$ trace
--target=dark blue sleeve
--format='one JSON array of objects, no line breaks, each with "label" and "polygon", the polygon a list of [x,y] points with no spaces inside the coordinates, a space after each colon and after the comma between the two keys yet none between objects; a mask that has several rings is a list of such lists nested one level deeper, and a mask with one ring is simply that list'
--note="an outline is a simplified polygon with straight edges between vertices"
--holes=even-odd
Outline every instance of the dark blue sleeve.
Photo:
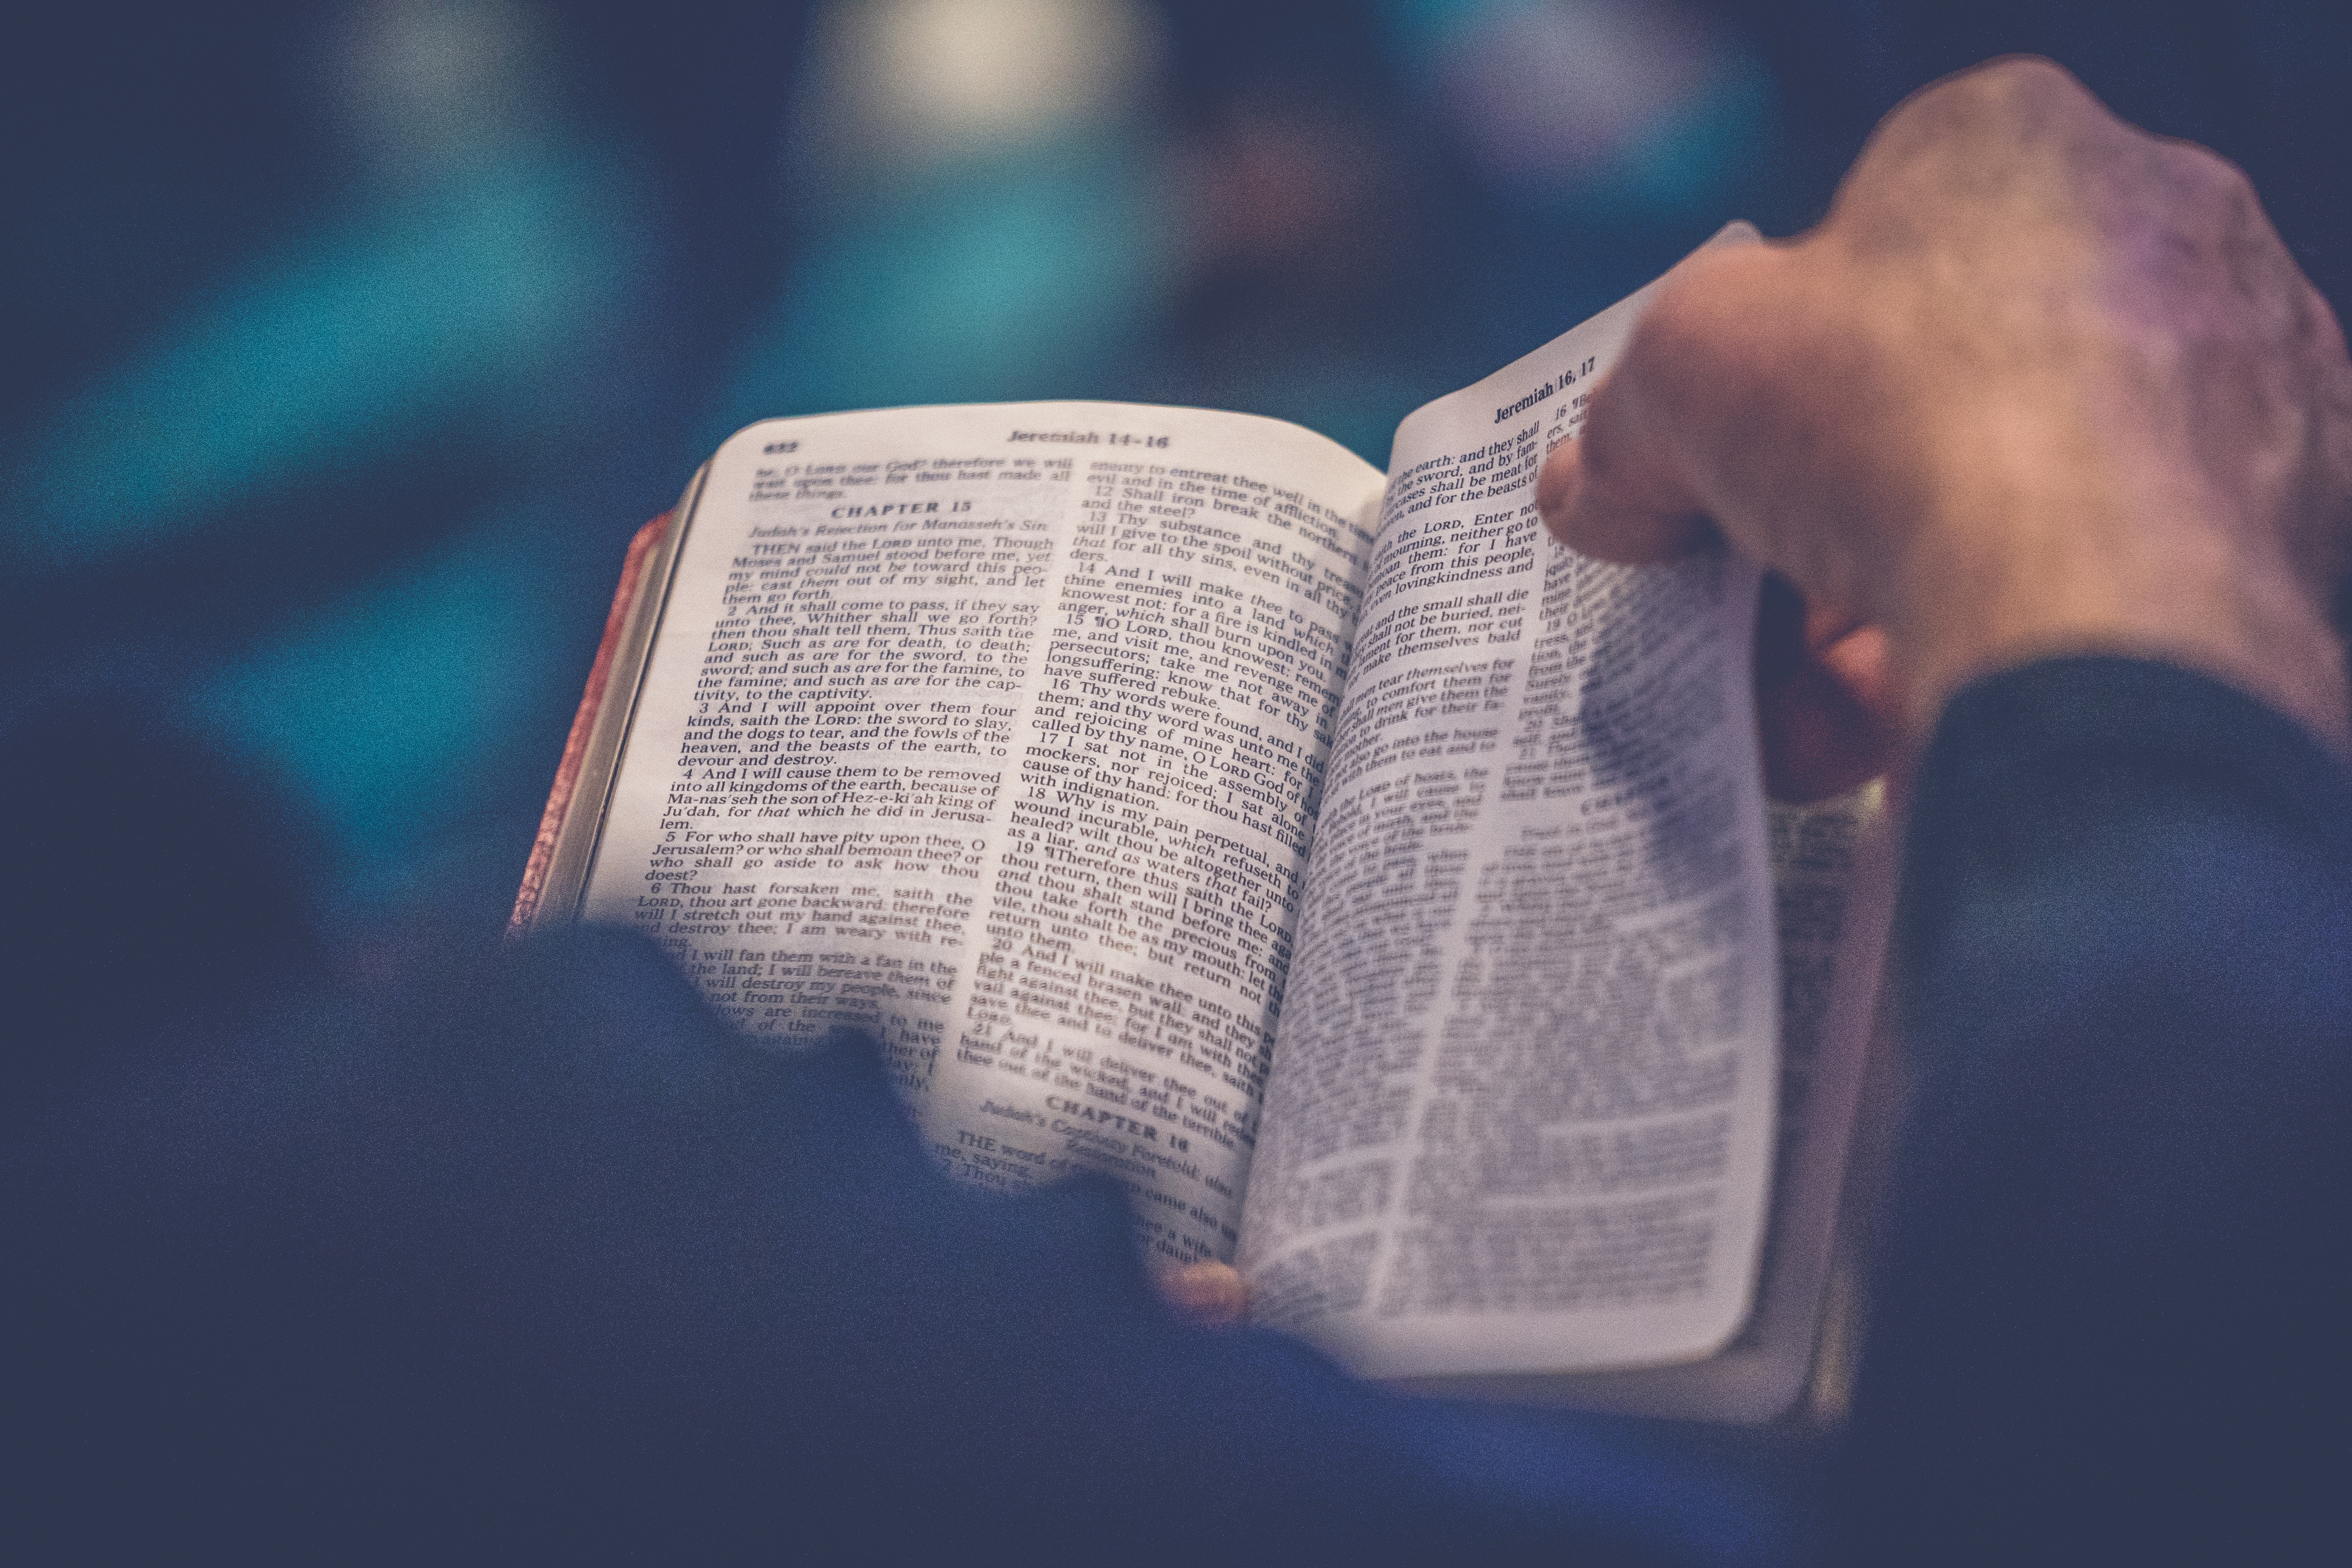
[{"label": "dark blue sleeve", "polygon": [[2231,689],[2168,667],[2118,658],[2050,661],[1979,682],[1950,705],[1916,781],[1901,919],[1904,1021],[1916,1079],[1840,1509],[1851,1560],[1866,1563],[2285,1561],[2336,1534],[2344,1473],[2352,1040],[2352,795],[2342,769],[2296,726]]}]

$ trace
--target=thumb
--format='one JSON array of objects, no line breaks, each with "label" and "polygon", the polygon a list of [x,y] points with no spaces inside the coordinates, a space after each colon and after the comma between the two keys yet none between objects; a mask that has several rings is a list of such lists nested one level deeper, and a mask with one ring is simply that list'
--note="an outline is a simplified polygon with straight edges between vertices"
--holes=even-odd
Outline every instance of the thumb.
[{"label": "thumb", "polygon": [[1538,478],[1536,500],[1549,532],[1562,543],[1586,556],[1624,563],[1647,563],[1673,559],[1703,547],[1717,536],[1694,489],[1675,467],[1675,450],[1671,444],[1650,438],[1635,389],[1612,373],[1592,393],[1581,436],[1560,443],[1549,452]]}]

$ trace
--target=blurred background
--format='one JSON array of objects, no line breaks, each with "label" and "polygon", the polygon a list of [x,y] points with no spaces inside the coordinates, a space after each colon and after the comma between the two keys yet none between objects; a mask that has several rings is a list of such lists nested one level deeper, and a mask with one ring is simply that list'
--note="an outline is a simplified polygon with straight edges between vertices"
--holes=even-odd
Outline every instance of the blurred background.
[{"label": "blurred background", "polygon": [[163,808],[188,768],[243,800],[312,931],[346,944],[403,929],[487,937],[505,918],[631,531],[669,504],[696,464],[731,429],[765,416],[922,402],[1088,396],[1213,405],[1297,420],[1381,463],[1397,420],[1607,305],[1736,215],[1783,234],[1811,222],[1875,118],[1935,76],[2002,51],[2053,55],[2129,119],[2216,146],[2252,172],[2286,239],[2340,309],[2351,286],[2352,6],[2294,0],[2182,7],[2111,0],[673,0],[658,5],[513,0],[218,0],[207,6],[92,4],[14,17],[0,85],[5,190],[0,309],[0,493],[10,543],[0,634],[20,923],[106,839],[118,922],[141,923],[141,860],[204,822]]}]

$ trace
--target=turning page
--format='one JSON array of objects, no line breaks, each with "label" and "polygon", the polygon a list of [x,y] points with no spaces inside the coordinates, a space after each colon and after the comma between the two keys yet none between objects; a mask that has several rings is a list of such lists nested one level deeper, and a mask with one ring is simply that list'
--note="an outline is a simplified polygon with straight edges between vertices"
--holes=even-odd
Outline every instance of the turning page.
[{"label": "turning page", "polygon": [[1242,1256],[1258,1320],[1301,1333],[1370,1375],[1517,1373],[1672,1362],[1710,1354],[1740,1330],[1753,1300],[1772,1162],[1779,992],[1768,847],[1748,674],[1757,573],[1721,552],[1638,570],[1577,558],[1543,535],[1532,493],[1542,456],[1580,425],[1585,391],[1629,337],[1647,290],[1475,385],[1422,409],[1401,426],[1335,743],[1244,1226]]}]

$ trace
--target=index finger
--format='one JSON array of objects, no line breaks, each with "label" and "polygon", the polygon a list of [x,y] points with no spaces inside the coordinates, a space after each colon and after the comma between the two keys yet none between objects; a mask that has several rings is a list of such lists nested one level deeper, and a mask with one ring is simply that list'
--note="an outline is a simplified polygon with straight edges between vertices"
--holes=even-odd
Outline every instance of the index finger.
[{"label": "index finger", "polygon": [[1717,537],[1696,475],[1691,470],[1690,420],[1676,416],[1691,378],[1707,379],[1702,349],[1681,319],[1725,258],[1702,255],[1690,258],[1636,329],[1618,363],[1601,379],[1590,395],[1580,434],[1550,451],[1538,479],[1537,502],[1548,528],[1561,542],[1587,556],[1627,564],[1671,560],[1708,544]]},{"label": "index finger", "polygon": [[1548,457],[1538,477],[1537,498],[1539,511],[1549,531],[1564,544],[1589,557],[1622,563],[1648,563],[1674,559],[1704,546],[1713,531],[1693,500],[1644,474],[1629,486],[1619,464],[1589,461],[1590,417],[1583,437],[1561,442]]}]

